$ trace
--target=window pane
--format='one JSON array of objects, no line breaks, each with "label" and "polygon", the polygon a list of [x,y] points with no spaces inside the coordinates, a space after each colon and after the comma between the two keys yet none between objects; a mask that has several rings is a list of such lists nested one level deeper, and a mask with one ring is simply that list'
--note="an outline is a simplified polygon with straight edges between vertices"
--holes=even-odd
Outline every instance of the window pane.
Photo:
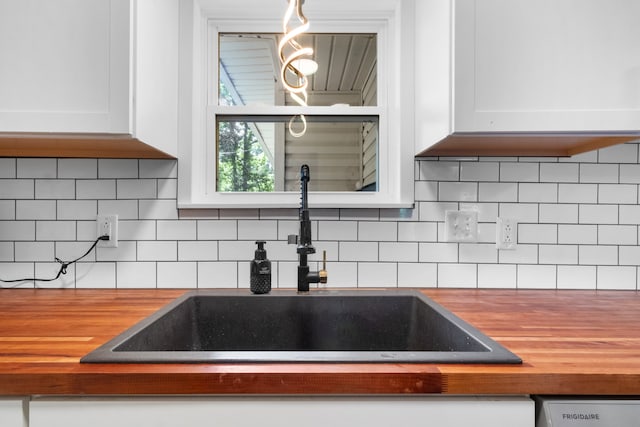
[{"label": "window pane", "polygon": [[[377,59],[376,34],[354,33],[352,34],[306,34],[296,39],[304,46],[308,46],[314,49],[314,59],[318,66],[317,71],[308,77],[308,106],[324,106],[338,104],[345,104],[353,106],[377,106]],[[281,34],[221,33],[219,37],[219,70],[220,84],[226,86],[228,90],[226,94],[220,93],[218,105],[295,105],[283,88],[281,82],[278,46]]]},{"label": "window pane", "polygon": [[[373,116],[242,116],[218,115],[217,120],[218,138],[217,191],[299,191],[299,172],[301,164],[307,164],[311,167],[312,175],[309,185],[309,191],[377,191],[377,180],[378,118]],[[304,119],[306,130],[302,136],[293,136],[289,126],[296,133],[302,129]]]}]

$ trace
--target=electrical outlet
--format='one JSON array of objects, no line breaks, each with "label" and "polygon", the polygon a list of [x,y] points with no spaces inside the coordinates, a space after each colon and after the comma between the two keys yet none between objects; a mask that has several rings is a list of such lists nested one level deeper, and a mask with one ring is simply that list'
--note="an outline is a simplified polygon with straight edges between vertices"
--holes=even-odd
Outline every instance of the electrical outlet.
[{"label": "electrical outlet", "polygon": [[478,242],[478,223],[477,219],[478,213],[477,211],[445,211],[445,241],[450,242]]},{"label": "electrical outlet", "polygon": [[517,223],[514,219],[510,218],[502,218],[498,217],[496,223],[496,246],[498,249],[509,250],[515,250],[517,245]]},{"label": "electrical outlet", "polygon": [[98,215],[96,222],[97,237],[105,235],[109,235],[109,240],[101,240],[101,247],[118,247],[118,214],[110,214],[108,215]]}]

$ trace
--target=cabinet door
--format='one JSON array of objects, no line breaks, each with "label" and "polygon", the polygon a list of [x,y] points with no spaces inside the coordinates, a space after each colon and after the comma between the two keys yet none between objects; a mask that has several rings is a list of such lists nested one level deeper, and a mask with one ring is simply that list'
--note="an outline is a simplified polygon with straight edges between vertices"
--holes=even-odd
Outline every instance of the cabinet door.
[{"label": "cabinet door", "polygon": [[129,17],[130,13],[129,0],[22,0],[0,2],[0,132],[96,132],[129,133]]},{"label": "cabinet door", "polygon": [[501,425],[515,427],[534,427],[534,405],[532,400],[522,397],[493,399],[489,398],[410,397],[390,398],[293,397],[271,398],[194,398],[73,399],[59,400],[36,399],[30,403],[30,427],[73,427],[77,426],[110,427],[115,423],[120,427],[199,426],[242,427],[301,427],[405,426],[490,427]]},{"label": "cabinet door", "polygon": [[636,0],[456,0],[454,4],[455,39],[454,52],[454,131],[627,131],[640,129],[640,26],[636,25],[640,12],[640,3]]},{"label": "cabinet door", "polygon": [[0,426],[5,427],[27,427],[26,415],[23,410],[23,400],[11,399],[0,399]]}]

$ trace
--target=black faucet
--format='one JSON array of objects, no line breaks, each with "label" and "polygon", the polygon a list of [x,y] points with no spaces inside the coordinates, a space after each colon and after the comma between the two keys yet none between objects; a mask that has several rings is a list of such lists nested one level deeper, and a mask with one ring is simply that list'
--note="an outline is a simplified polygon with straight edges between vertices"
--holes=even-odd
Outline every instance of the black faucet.
[{"label": "black faucet", "polygon": [[305,164],[301,168],[300,174],[301,186],[301,202],[299,210],[299,215],[300,227],[298,236],[294,235],[289,236],[288,242],[291,244],[297,244],[297,252],[299,256],[299,261],[297,279],[298,292],[309,292],[309,283],[327,283],[326,260],[326,250],[323,254],[323,269],[316,272],[311,272],[308,263],[308,255],[317,252],[312,244],[311,231],[311,224],[308,206],[308,183],[310,179],[310,175],[309,166]]}]

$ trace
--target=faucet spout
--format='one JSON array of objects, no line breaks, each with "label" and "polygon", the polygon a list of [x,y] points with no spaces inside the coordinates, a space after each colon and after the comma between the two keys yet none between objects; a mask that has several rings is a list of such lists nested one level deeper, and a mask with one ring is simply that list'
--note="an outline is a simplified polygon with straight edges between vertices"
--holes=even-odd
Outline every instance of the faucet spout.
[{"label": "faucet spout", "polygon": [[310,215],[308,205],[308,183],[310,179],[310,171],[309,166],[305,164],[301,168],[300,174],[301,194],[301,201],[299,211],[299,217],[300,227],[298,236],[290,236],[289,243],[297,243],[297,252],[299,257],[298,274],[297,280],[298,292],[309,292],[309,283],[327,283],[326,262],[326,251],[323,257],[323,270],[311,272],[308,263],[308,255],[316,252],[315,248],[312,243],[312,239]]}]

